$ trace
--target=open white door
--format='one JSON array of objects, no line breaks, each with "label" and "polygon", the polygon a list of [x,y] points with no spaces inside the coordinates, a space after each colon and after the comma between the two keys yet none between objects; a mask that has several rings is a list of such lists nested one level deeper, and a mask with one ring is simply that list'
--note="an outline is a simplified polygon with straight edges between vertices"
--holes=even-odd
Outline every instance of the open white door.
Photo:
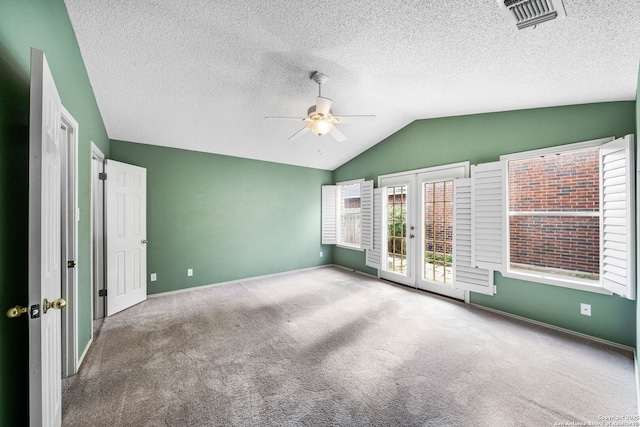
[{"label": "open white door", "polygon": [[61,312],[50,308],[62,308],[65,302],[59,298],[61,293],[61,155],[60,138],[61,102],[54,81],[43,52],[32,48],[31,55],[31,77],[29,147],[29,262],[29,339],[29,422],[31,426],[61,426]]},{"label": "open white door", "polygon": [[112,160],[108,160],[105,167],[106,175],[107,233],[107,317],[112,315],[147,299],[146,264],[146,169]]}]

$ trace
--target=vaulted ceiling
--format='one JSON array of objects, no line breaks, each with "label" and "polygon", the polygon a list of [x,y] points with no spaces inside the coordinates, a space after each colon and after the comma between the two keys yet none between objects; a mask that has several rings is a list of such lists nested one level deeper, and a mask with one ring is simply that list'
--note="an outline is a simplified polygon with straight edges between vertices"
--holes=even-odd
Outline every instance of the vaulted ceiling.
[{"label": "vaulted ceiling", "polygon": [[[563,0],[567,17],[520,31],[506,19],[496,0],[452,1],[399,0],[383,1],[327,0],[321,3],[265,0],[136,0],[65,0],[109,138],[332,170],[417,119],[562,105],[635,99],[640,53],[640,3],[636,0]],[[308,107],[316,103],[317,86],[308,76],[317,69],[330,77],[322,87],[322,95],[333,99],[334,114],[376,114],[375,122],[344,124],[339,129],[349,137],[343,142],[309,133],[291,142],[287,139],[305,125],[301,122],[264,120],[268,115],[305,117]]]}]

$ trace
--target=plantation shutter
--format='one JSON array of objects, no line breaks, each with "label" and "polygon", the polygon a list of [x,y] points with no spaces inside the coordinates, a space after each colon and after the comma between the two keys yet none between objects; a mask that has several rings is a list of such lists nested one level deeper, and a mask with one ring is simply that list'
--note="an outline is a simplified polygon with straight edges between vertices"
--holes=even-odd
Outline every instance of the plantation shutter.
[{"label": "plantation shutter", "polygon": [[337,186],[333,185],[322,185],[322,205],[321,234],[322,244],[337,244]]},{"label": "plantation shutter", "polygon": [[503,236],[504,231],[503,218],[504,205],[502,188],[503,186],[501,161],[476,165],[471,165],[472,238],[471,246],[472,254],[471,262],[473,266],[502,272],[503,256]]},{"label": "plantation shutter", "polygon": [[601,238],[601,275],[604,288],[629,299],[636,299],[635,268],[635,213],[634,198],[635,194],[634,145],[633,134],[625,137],[615,140],[602,146],[600,151],[601,161],[601,224],[600,228]]},{"label": "plantation shutter", "polygon": [[454,180],[454,195],[453,250],[453,280],[455,288],[491,295],[495,294],[494,279],[493,271],[474,267],[471,262],[472,216],[471,178]]},{"label": "plantation shutter", "polygon": [[381,269],[382,247],[381,237],[382,229],[382,189],[378,188],[373,190],[373,217],[372,248],[366,251],[366,265],[376,269]]},{"label": "plantation shutter", "polygon": [[374,227],[373,222],[374,198],[373,191],[374,193],[373,181],[365,181],[360,184],[361,196],[361,248],[366,250],[373,249]]}]

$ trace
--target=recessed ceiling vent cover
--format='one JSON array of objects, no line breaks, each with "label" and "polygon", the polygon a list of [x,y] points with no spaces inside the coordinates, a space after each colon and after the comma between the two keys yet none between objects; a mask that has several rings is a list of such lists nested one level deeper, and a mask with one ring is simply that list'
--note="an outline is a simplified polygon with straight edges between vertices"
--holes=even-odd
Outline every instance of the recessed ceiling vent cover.
[{"label": "recessed ceiling vent cover", "polygon": [[508,17],[510,21],[515,23],[518,29],[522,29],[540,24],[540,23],[558,18],[565,18],[566,16],[562,0],[497,0],[501,8]]}]

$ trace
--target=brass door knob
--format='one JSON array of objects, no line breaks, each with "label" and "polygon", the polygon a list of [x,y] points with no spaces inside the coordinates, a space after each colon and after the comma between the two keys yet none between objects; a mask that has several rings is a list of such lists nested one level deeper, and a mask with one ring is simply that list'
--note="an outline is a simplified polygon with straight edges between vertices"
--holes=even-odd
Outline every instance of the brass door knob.
[{"label": "brass door knob", "polygon": [[43,304],[43,312],[45,313],[50,309],[61,309],[67,305],[66,301],[62,298],[58,298],[50,302],[46,299],[44,299]]},{"label": "brass door knob", "polygon": [[11,318],[15,318],[19,317],[23,314],[27,313],[28,312],[28,308],[27,307],[23,307],[18,305],[7,310],[6,315],[7,317]]}]

